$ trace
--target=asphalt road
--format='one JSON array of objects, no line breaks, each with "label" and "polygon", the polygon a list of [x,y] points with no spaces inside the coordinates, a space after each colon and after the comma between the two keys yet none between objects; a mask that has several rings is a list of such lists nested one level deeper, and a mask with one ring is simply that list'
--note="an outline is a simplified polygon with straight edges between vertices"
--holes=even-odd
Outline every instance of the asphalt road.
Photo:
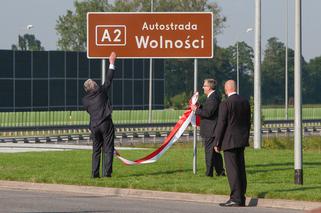
[{"label": "asphalt road", "polygon": [[178,201],[173,201],[154,199],[145,199],[131,198],[112,196],[98,196],[82,194],[61,192],[62,193],[52,192],[45,192],[41,191],[8,189],[0,188],[0,212],[6,212],[43,213],[63,212],[72,213],[92,213],[96,212],[119,213],[189,213],[208,213],[212,212],[219,213],[230,213],[234,212],[243,213],[252,213],[256,212],[265,213],[288,213],[303,212],[298,210],[271,208],[248,207],[236,208],[227,208],[221,207],[216,204]]}]

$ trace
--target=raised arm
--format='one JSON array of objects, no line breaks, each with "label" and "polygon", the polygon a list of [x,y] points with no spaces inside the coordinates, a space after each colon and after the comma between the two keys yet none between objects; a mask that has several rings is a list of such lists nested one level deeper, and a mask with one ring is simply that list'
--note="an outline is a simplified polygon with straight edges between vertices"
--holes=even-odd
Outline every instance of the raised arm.
[{"label": "raised arm", "polygon": [[117,53],[113,52],[110,54],[109,61],[109,68],[106,72],[106,73],[105,77],[106,75],[105,81],[103,85],[104,90],[105,89],[108,89],[111,85],[115,69],[116,54]]}]

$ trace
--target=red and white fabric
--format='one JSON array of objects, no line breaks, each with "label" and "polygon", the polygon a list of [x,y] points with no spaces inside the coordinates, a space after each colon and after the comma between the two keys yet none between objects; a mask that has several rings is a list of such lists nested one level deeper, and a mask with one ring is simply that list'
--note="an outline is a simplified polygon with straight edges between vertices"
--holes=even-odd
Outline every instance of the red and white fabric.
[{"label": "red and white fabric", "polygon": [[195,105],[198,99],[198,92],[196,92],[192,97],[189,102],[189,106],[184,112],[170,133],[165,139],[164,141],[159,148],[154,151],[148,155],[142,158],[133,161],[131,160],[126,159],[120,155],[118,151],[116,150],[115,149],[115,154],[117,158],[121,160],[125,165],[135,165],[153,163],[160,159],[163,154],[179,139],[191,122],[193,126],[199,124],[199,120],[200,119],[196,118],[195,114],[191,109],[191,104]]}]

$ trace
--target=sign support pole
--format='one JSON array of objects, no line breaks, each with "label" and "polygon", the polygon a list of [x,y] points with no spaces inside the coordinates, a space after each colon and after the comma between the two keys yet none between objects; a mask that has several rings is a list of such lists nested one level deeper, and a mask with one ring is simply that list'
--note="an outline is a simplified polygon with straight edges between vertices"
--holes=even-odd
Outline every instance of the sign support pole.
[{"label": "sign support pole", "polygon": [[[106,66],[106,59],[102,59],[101,73],[102,75],[101,84],[104,84],[105,80]],[[104,160],[106,157],[103,149],[101,150],[102,154],[101,152],[101,158],[102,164],[101,162],[102,168],[102,175],[106,174],[107,172],[105,168],[105,165]]]},{"label": "sign support pole", "polygon": [[[193,128],[193,174],[195,175],[197,172],[197,128],[196,124]],[[198,66],[197,59],[194,59],[194,94],[197,90],[197,80]]]}]

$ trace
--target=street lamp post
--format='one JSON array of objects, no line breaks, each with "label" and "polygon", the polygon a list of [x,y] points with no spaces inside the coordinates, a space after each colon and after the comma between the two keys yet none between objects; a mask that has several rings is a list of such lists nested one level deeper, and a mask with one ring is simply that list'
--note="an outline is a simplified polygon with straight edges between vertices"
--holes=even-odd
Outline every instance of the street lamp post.
[{"label": "street lamp post", "polygon": [[302,79],[302,64],[301,60],[302,54],[302,14],[301,10],[302,6],[301,0],[295,0],[295,59],[294,82],[294,111],[295,109],[294,118],[294,153],[295,175],[294,180],[295,178],[295,184],[303,185],[302,150],[302,85],[301,87]]},{"label": "street lamp post", "polygon": [[254,135],[253,140],[254,138],[254,149],[260,149],[261,147],[261,0],[255,0],[255,59],[254,80]]},{"label": "street lamp post", "polygon": [[288,117],[288,0],[286,0],[286,20],[285,27],[286,35],[285,39],[286,41],[285,58],[285,118],[287,121]]},{"label": "street lamp post", "polygon": [[[154,59],[150,58],[149,71],[149,102],[148,119],[148,123],[151,123],[152,121],[152,101],[153,95],[152,97],[153,85],[153,81],[152,83],[153,77],[153,60]],[[151,3],[151,14],[153,11],[154,4],[153,0],[151,0],[150,5]]]}]

